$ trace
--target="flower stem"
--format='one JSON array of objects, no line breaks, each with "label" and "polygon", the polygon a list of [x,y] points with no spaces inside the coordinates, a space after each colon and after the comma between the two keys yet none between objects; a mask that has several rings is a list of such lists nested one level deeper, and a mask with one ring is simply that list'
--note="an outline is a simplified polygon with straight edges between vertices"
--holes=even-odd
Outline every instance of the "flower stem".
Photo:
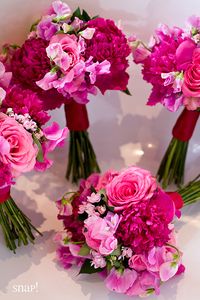
[{"label": "flower stem", "polygon": [[196,178],[183,187],[181,188],[177,191],[181,196],[182,197],[184,202],[184,206],[189,205],[196,202],[200,200],[200,180],[198,180],[200,177],[200,173]]},{"label": "flower stem", "polygon": [[32,232],[32,230],[36,231],[38,234],[42,235],[31,223],[29,219],[18,207],[12,198],[10,197],[8,200],[3,203],[0,204],[0,225],[1,225],[5,240],[6,246],[15,253],[16,248],[22,245],[28,245],[29,242],[34,243],[35,238]]},{"label": "flower stem", "polygon": [[179,140],[173,137],[164,156],[161,163],[157,173],[158,181],[162,183],[162,187],[165,189],[169,184],[174,183],[178,185],[179,186],[183,183],[184,177],[185,162],[187,153],[188,146],[188,142],[184,142]]},{"label": "flower stem", "polygon": [[68,166],[66,176],[67,180],[71,178],[72,183],[76,183],[82,178],[86,178],[90,175],[95,172],[100,172],[100,168],[99,168],[94,150],[89,138],[89,135],[87,131],[70,131],[70,142],[68,160]]}]

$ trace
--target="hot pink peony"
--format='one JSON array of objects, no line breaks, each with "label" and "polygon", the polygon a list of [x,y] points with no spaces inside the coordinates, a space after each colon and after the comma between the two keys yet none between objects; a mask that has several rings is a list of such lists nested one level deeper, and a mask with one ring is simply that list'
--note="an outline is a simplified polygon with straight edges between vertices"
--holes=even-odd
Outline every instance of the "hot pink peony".
[{"label": "hot pink peony", "polygon": [[[8,198],[10,194],[10,188],[13,183],[12,176],[10,168],[8,164],[3,164],[0,160],[0,203],[6,201]],[[1,137],[0,140],[0,153],[2,149],[1,148]]]},{"label": "hot pink peony", "polygon": [[36,93],[29,89],[25,89],[20,85],[13,85],[7,92],[6,98],[5,99],[2,104],[2,108],[5,113],[8,108],[12,108],[13,112],[17,114],[21,114],[23,115],[27,113],[29,114],[33,121],[34,120],[40,127],[43,125],[50,119],[50,116],[44,111],[43,106],[43,102],[41,101]]},{"label": "hot pink peony", "polygon": [[169,223],[172,221],[175,214],[175,209],[174,204],[170,197],[166,194],[160,190],[150,201],[145,201],[134,204],[127,209],[122,212],[122,218],[118,227],[116,234],[117,239],[121,242],[126,246],[131,248],[136,254],[140,254],[151,249],[156,246],[161,247],[168,241],[171,230],[169,227]]},{"label": "hot pink peony", "polygon": [[130,53],[130,49],[127,40],[125,36],[122,32],[115,24],[112,20],[108,20],[101,18],[97,18],[92,20],[87,23],[87,27],[95,28],[95,32],[92,39],[86,41],[87,45],[85,52],[86,58],[93,57],[95,61],[101,62],[105,60],[109,61],[111,65],[110,74],[98,76],[95,84],[101,91],[103,93],[107,90],[126,90],[128,82],[129,77],[126,71],[128,66],[128,62],[127,58]]},{"label": "hot pink peony", "polygon": [[106,186],[106,190],[108,198],[109,205],[114,207],[115,211],[121,211],[126,209],[135,204],[144,202],[150,199],[156,191],[157,187],[156,179],[152,176],[150,172],[140,168],[134,167],[130,167],[123,171],[117,176],[115,176],[111,182]]},{"label": "hot pink peony", "polygon": [[33,144],[32,135],[24,129],[24,127],[12,118],[0,112],[0,136],[3,140],[4,146],[4,151],[0,153],[0,160],[5,164],[10,165],[13,176],[17,176],[21,173],[29,171],[33,169],[35,164],[38,150]]},{"label": "hot pink peony", "polygon": [[43,78],[46,73],[50,71],[51,67],[49,59],[46,53],[46,47],[48,46],[48,42],[39,38],[31,38],[33,39],[26,40],[24,44],[15,52],[11,61],[11,65],[13,74],[14,81],[23,84],[28,87],[32,89],[37,89],[36,82],[37,81]]}]

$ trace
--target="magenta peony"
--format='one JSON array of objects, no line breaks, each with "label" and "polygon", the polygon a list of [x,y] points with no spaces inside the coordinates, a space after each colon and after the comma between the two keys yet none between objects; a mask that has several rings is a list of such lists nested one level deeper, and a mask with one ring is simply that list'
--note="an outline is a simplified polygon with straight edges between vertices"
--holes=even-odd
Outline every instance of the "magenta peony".
[{"label": "magenta peony", "polygon": [[128,62],[127,58],[130,53],[130,49],[126,37],[122,32],[115,24],[112,20],[108,20],[101,18],[97,18],[92,20],[87,23],[87,27],[95,28],[95,32],[92,39],[86,41],[87,45],[85,52],[86,58],[93,57],[95,61],[101,62],[107,59],[111,64],[110,74],[98,76],[95,84],[101,91],[103,93],[107,90],[126,90],[128,82],[129,76],[126,72],[128,66]]},{"label": "magenta peony", "polygon": [[35,82],[43,78],[46,73],[51,69],[49,58],[47,57],[46,50],[47,45],[48,47],[48,42],[39,38],[31,38],[33,39],[26,40],[22,47],[15,52],[11,61],[11,65],[13,74],[13,78],[15,82],[18,82],[32,89],[36,89],[37,87]]},{"label": "magenta peony", "polygon": [[159,191],[156,196],[155,196],[148,202],[142,202],[133,205],[122,213],[122,218],[117,230],[116,235],[119,241],[123,241],[124,245],[131,248],[134,252],[138,254],[148,251],[154,247],[161,247],[169,240],[169,236],[171,232],[168,225],[172,220],[175,214],[175,210],[173,202],[171,198],[165,193],[160,190]]},{"label": "magenta peony", "polygon": [[24,114],[28,113],[30,116],[40,127],[45,124],[50,118],[50,116],[43,109],[43,103],[39,98],[36,93],[29,89],[25,89],[20,85],[14,85],[14,86],[10,88],[7,92],[6,98],[5,99],[2,104],[2,109],[5,113],[7,109],[8,108],[12,108],[12,109],[16,114],[20,114],[24,115]]}]

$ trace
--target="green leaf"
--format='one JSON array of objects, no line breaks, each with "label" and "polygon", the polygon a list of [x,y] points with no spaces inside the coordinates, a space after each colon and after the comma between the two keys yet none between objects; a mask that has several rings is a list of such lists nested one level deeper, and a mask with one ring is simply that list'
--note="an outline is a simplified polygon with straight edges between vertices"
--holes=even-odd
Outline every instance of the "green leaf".
[{"label": "green leaf", "polygon": [[114,207],[110,206],[108,206],[108,210],[112,212],[114,212]]},{"label": "green leaf", "polygon": [[90,187],[91,193],[95,193],[96,195],[97,192],[93,186]]},{"label": "green leaf", "polygon": [[81,11],[79,7],[74,11],[74,12],[71,18],[72,20],[72,22],[75,18],[76,17],[80,19],[81,19]]},{"label": "green leaf", "polygon": [[131,94],[128,88],[126,88],[126,90],[121,91],[127,95],[131,96]]},{"label": "green leaf", "polygon": [[116,249],[109,255],[114,256],[120,256],[121,254],[121,247],[120,245],[116,248],[118,249]]},{"label": "green leaf", "polygon": [[82,14],[82,18],[86,21],[92,20],[91,19],[91,18],[87,12],[83,9]]},{"label": "green leaf", "polygon": [[82,256],[86,256],[90,253],[90,249],[86,243],[81,247],[81,248],[78,253],[78,255]]},{"label": "green leaf", "polygon": [[35,135],[36,134],[32,134],[33,139],[35,144],[37,145],[38,149],[38,151],[37,158],[36,158],[38,162],[44,162],[43,152],[42,147],[40,142]]},{"label": "green leaf", "polygon": [[97,15],[91,18],[93,20],[100,17],[98,16],[100,15]]},{"label": "green leaf", "polygon": [[91,262],[93,262],[89,259],[86,259],[81,268],[79,274],[91,274],[100,272],[104,269],[101,268],[99,268],[95,269],[92,265],[91,267]]},{"label": "green leaf", "polygon": [[101,189],[98,193],[101,195],[101,199],[107,203],[107,197],[105,189]]}]

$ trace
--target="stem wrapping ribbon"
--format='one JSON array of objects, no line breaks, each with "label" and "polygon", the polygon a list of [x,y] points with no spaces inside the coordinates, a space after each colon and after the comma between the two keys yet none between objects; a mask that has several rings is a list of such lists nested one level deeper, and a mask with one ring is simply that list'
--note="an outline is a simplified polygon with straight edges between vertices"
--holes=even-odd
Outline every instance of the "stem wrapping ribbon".
[{"label": "stem wrapping ribbon", "polygon": [[185,142],[189,141],[192,136],[197,122],[200,114],[200,112],[196,111],[190,111],[186,109],[185,108],[177,120],[172,132],[174,138],[175,138],[181,141]]},{"label": "stem wrapping ribbon", "polygon": [[0,191],[0,204],[5,202],[5,201],[9,199],[10,195],[10,186],[6,186],[8,187],[1,188]]},{"label": "stem wrapping ribbon", "polygon": [[72,99],[69,104],[65,104],[65,113],[67,126],[70,131],[86,131],[89,127],[89,121],[86,106],[85,104],[80,104],[76,102]]}]

